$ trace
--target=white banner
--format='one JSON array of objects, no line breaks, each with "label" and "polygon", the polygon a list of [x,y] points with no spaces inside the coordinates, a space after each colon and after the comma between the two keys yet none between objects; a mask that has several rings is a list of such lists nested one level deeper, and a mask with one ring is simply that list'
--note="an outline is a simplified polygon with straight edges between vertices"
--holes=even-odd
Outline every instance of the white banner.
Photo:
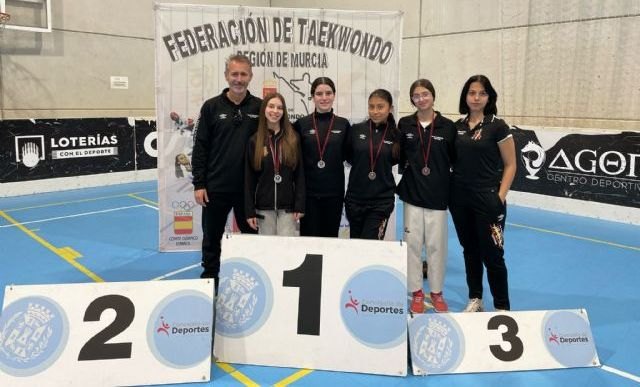
[{"label": "white banner", "polygon": [[216,322],[214,352],[219,360],[226,362],[405,376],[407,367],[406,243],[381,241],[242,235],[234,235],[223,239],[219,292],[216,302]]},{"label": "white banner", "polygon": [[0,386],[101,386],[162,384],[206,381],[210,379],[213,312],[213,280],[192,280],[13,286],[6,287],[4,305],[0,319]]},{"label": "white banner", "polygon": [[233,53],[246,54],[253,62],[253,79],[249,88],[252,94],[261,97],[266,93],[277,90],[286,98],[289,116],[293,120],[313,112],[314,108],[310,92],[311,81],[320,76],[330,77],[338,85],[334,108],[337,114],[358,123],[367,117],[367,96],[376,88],[386,88],[398,99],[402,21],[402,12],[387,12],[193,5],[157,4],[155,9],[156,23],[156,71],[160,234],[159,245],[161,251],[198,250],[201,245],[201,208],[193,204],[190,157],[193,145],[192,130],[202,104],[207,99],[220,94],[227,85],[224,76],[225,59]]},{"label": "white banner", "polygon": [[419,315],[409,321],[409,336],[413,369],[414,375],[513,371],[581,367],[592,367],[600,365],[587,314],[584,309],[574,310],[432,314]]}]

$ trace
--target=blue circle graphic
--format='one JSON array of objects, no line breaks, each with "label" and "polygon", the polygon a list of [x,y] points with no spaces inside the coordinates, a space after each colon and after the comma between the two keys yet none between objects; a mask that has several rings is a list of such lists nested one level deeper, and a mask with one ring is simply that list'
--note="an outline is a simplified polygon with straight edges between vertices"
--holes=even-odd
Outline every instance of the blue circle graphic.
[{"label": "blue circle graphic", "polygon": [[448,316],[432,314],[421,314],[410,321],[409,328],[410,345],[413,364],[418,368],[428,374],[450,373],[456,369],[462,360],[464,353],[465,342],[461,329],[455,320]]},{"label": "blue circle graphic", "polygon": [[342,290],[340,300],[340,313],[344,324],[352,336],[361,343],[371,348],[391,348],[403,342],[406,338],[406,326],[407,322],[406,305],[406,292],[405,277],[399,272],[386,266],[371,266],[358,271],[348,280]]},{"label": "blue circle graphic", "polygon": [[241,337],[250,335],[259,329],[267,319],[273,306],[273,291],[269,278],[259,265],[245,258],[233,258],[224,261],[221,268],[219,277],[220,281],[218,294],[216,302],[216,332],[225,337]]},{"label": "blue circle graphic", "polygon": [[170,367],[182,369],[193,367],[207,359],[211,354],[213,331],[213,302],[212,298],[203,293],[192,290],[185,290],[173,293],[160,301],[151,314],[147,327],[147,341],[154,356],[162,363]]},{"label": "blue circle graphic", "polygon": [[550,354],[560,363],[566,367],[583,367],[595,365],[597,355],[594,340],[587,320],[577,313],[570,311],[553,311],[546,314],[542,325],[543,329],[542,334],[545,345]]},{"label": "blue circle graphic", "polygon": [[0,369],[10,375],[23,377],[37,374],[45,370],[55,362],[63,351],[67,343],[69,332],[68,319],[63,309],[54,300],[41,296],[31,296],[16,300],[4,309],[0,318]]}]

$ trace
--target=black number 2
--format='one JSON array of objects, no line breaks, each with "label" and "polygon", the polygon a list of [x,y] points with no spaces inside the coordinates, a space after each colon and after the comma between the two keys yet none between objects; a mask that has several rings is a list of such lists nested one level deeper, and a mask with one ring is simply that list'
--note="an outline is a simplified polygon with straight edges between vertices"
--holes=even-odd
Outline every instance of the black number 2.
[{"label": "black number 2", "polygon": [[523,355],[523,344],[521,340],[517,335],[519,329],[516,321],[512,317],[504,315],[497,315],[488,320],[488,329],[493,330],[497,330],[502,325],[506,326],[507,330],[502,333],[502,339],[511,344],[511,349],[508,351],[503,350],[501,345],[490,345],[490,352],[498,359],[506,362],[518,360]]},{"label": "black number 2", "polygon": [[283,282],[283,287],[299,287],[298,317],[297,324],[297,333],[300,334],[319,336],[320,332],[321,296],[322,272],[322,266],[323,256],[316,254],[306,254],[304,261],[300,266],[292,270],[284,271]]},{"label": "black number 2", "polygon": [[129,298],[119,295],[107,295],[98,298],[89,304],[85,312],[84,321],[99,321],[103,311],[108,309],[112,309],[117,313],[112,323],[87,341],[80,351],[78,358],[79,361],[131,358],[132,342],[118,343],[106,343],[110,340],[125,330],[133,321],[135,314],[135,306]]}]

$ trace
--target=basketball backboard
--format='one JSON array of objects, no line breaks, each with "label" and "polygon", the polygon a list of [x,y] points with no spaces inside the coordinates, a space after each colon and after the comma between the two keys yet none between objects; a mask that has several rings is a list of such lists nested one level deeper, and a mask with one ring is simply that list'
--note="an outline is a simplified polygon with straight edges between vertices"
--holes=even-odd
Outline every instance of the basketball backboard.
[{"label": "basketball backboard", "polygon": [[4,12],[10,14],[11,18],[6,25],[6,29],[37,32],[52,32],[51,19],[51,0],[0,0],[0,12]]}]

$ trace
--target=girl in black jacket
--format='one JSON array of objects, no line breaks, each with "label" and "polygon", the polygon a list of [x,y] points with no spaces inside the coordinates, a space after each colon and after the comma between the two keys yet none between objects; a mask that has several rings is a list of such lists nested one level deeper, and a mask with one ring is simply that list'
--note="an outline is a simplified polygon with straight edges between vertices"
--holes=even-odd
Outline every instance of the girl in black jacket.
[{"label": "girl in black jacket", "polygon": [[393,210],[395,199],[394,192],[396,187],[392,169],[393,165],[397,164],[399,155],[399,134],[392,112],[392,96],[387,90],[377,89],[370,94],[368,101],[369,119],[353,126],[347,138],[347,161],[352,165],[345,200],[345,211],[350,224],[350,238],[383,240],[388,220]]},{"label": "girl in black jacket", "polygon": [[304,177],[301,158],[300,141],[288,118],[286,104],[283,96],[278,93],[271,93],[264,98],[260,111],[257,133],[251,137],[247,147],[245,169],[245,209],[248,223],[253,229],[257,229],[260,234],[271,235],[294,236],[296,232],[296,224],[304,214]]},{"label": "girl in black jacket", "polygon": [[348,120],[335,114],[333,110],[336,89],[333,81],[326,77],[319,77],[314,80],[311,86],[311,92],[315,106],[315,111],[311,114],[297,120],[294,127],[299,134],[301,139],[303,164],[305,169],[306,207],[305,216],[300,223],[300,236],[338,237],[344,198],[344,167],[346,138],[350,128],[350,124]]}]

